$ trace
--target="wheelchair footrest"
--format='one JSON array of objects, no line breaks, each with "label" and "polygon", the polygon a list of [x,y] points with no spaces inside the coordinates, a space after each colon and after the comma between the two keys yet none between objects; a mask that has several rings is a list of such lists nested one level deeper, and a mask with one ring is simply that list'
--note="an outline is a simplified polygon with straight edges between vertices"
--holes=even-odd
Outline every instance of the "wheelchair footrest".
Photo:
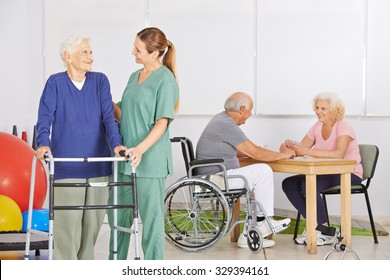
[{"label": "wheelchair footrest", "polygon": [[283,224],[278,226],[274,228],[275,233],[277,233],[283,231],[289,227],[290,226],[290,222],[289,224]]}]

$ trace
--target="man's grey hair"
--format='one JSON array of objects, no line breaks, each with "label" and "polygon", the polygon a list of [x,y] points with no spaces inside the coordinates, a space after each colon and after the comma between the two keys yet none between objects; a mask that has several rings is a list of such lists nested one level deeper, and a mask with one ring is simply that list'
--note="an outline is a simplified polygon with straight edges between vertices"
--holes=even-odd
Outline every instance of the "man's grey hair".
[{"label": "man's grey hair", "polygon": [[60,46],[59,52],[62,60],[63,60],[65,66],[66,66],[66,62],[64,58],[64,53],[66,50],[69,54],[70,53],[73,51],[74,47],[79,45],[84,41],[89,43],[90,40],[89,37],[81,35],[74,35],[76,34],[68,36],[64,39]]},{"label": "man's grey hair", "polygon": [[224,107],[226,111],[232,111],[236,112],[240,111],[240,107],[243,106],[245,106],[245,108],[249,108],[250,104],[251,98],[250,96],[244,93],[240,92],[237,92],[228,97],[228,98],[225,102]]}]

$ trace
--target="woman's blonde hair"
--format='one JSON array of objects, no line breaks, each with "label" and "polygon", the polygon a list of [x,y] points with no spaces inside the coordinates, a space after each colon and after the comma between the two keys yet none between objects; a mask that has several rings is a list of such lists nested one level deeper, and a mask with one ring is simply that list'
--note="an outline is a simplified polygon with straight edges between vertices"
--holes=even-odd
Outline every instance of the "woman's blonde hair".
[{"label": "woman's blonde hair", "polygon": [[328,102],[330,107],[331,116],[332,120],[336,121],[340,120],[344,117],[345,111],[345,107],[343,103],[339,97],[336,94],[328,92],[323,92],[318,94],[313,98],[312,105],[314,112],[316,109],[316,107],[318,100],[324,100]]},{"label": "woman's blonde hair", "polygon": [[[178,82],[177,74],[176,69],[176,51],[175,47],[172,42],[169,41],[161,30],[155,27],[149,27],[144,29],[137,33],[137,37],[146,45],[146,50],[150,53],[156,51],[160,52],[158,58],[163,57],[162,61],[163,65],[167,67],[173,74],[177,82]],[[180,96],[175,105],[175,113],[178,111]]]}]

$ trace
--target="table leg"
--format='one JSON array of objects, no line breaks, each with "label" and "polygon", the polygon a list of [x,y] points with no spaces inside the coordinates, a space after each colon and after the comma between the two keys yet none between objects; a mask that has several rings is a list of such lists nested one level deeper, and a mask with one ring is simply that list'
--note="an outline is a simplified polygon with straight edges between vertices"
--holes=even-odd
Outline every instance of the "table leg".
[{"label": "table leg", "polygon": [[[239,218],[240,214],[240,198],[239,198],[234,202],[233,207],[234,216],[232,218],[231,224]],[[237,224],[230,234],[230,241],[233,242],[237,242],[238,239],[240,234],[240,224]]]},{"label": "table leg", "polygon": [[306,241],[307,243],[306,252],[309,254],[317,254],[317,239],[316,228],[317,224],[316,193],[316,175],[310,174],[306,175],[306,229],[307,237]]},{"label": "table leg", "polygon": [[352,244],[351,233],[351,174],[341,174],[340,180],[341,180],[340,184],[341,190],[340,188],[341,211],[341,235],[344,239],[343,238],[343,243],[350,249]]}]

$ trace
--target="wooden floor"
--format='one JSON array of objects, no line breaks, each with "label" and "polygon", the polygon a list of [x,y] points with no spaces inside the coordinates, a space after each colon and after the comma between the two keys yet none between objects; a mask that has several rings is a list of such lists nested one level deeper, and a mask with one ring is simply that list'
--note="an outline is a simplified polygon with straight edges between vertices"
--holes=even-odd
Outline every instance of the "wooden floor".
[{"label": "wooden floor", "polygon": [[[248,249],[239,248],[236,243],[230,241],[230,237],[226,236],[217,243],[217,245],[205,251],[193,253],[184,252],[174,247],[166,242],[165,255],[165,260],[264,260],[322,260],[329,251],[333,249],[333,245],[327,245],[318,247],[318,254],[312,255],[305,253],[305,245],[298,245],[293,242],[291,234],[276,234],[273,238],[276,242],[276,246],[261,250],[258,254],[254,254]],[[363,260],[390,260],[390,236],[378,236],[379,244],[374,244],[372,236],[352,236],[352,248],[359,258]],[[105,222],[99,235],[95,250],[95,259],[102,260],[107,260],[108,256],[109,232],[109,226]],[[0,259],[5,260],[20,260],[24,259],[24,250],[20,251],[0,251]],[[37,259],[46,260],[48,257],[48,250],[40,250],[40,256],[35,256],[35,252],[33,249],[30,253],[30,259]],[[134,259],[134,245],[132,242],[129,252],[128,259]],[[353,254],[345,254],[344,259],[354,259]],[[340,257],[342,253],[334,253],[331,258],[336,259]],[[1,242],[5,242],[5,236],[0,234]],[[384,226],[383,229],[389,232],[390,226]],[[23,243],[23,236],[19,236],[20,239]],[[11,238],[15,240],[15,236]],[[141,251],[141,259],[142,257],[142,249]]]}]

